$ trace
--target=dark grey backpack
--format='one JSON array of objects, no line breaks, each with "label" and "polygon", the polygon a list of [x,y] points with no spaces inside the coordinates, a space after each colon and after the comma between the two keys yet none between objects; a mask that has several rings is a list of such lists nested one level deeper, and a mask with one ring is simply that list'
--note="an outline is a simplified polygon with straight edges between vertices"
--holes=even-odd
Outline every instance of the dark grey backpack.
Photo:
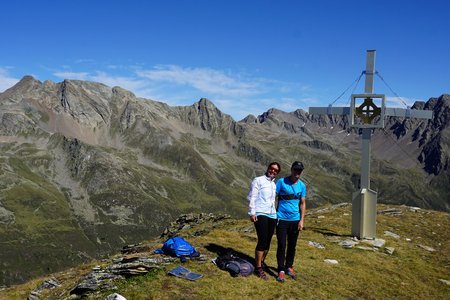
[{"label": "dark grey backpack", "polygon": [[248,276],[254,273],[254,267],[251,263],[244,259],[235,256],[231,254],[227,254],[222,256],[221,256],[216,259],[216,264],[220,269],[225,270],[229,272],[231,276],[235,277],[240,276]]}]

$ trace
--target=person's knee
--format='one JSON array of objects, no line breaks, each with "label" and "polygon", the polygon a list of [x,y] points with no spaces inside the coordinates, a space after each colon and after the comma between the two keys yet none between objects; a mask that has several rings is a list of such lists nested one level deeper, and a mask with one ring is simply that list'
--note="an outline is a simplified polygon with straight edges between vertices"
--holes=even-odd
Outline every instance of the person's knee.
[{"label": "person's knee", "polygon": [[268,241],[263,240],[262,241],[258,241],[256,248],[257,251],[263,251],[267,250],[268,247],[267,242]]}]

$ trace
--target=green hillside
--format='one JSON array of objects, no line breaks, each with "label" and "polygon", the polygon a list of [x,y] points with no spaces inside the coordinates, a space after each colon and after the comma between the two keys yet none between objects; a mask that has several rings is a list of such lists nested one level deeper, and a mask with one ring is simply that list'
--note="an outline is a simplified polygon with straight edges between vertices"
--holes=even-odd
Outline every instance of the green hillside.
[{"label": "green hillside", "polygon": [[[196,225],[192,224],[178,233],[186,238],[206,257],[203,261],[191,260],[182,265],[204,276],[200,280],[193,281],[167,276],[167,271],[181,264],[177,261],[139,276],[113,281],[115,287],[88,294],[86,299],[105,299],[107,295],[116,292],[129,299],[236,299],[244,298],[261,299],[450,299],[450,272],[448,267],[450,260],[450,214],[402,206],[378,205],[377,226],[377,237],[385,240],[385,245],[377,249],[362,241],[349,250],[339,245],[339,241],[350,239],[351,205],[335,205],[309,211],[306,218],[306,230],[302,233],[297,245],[297,254],[294,267],[300,275],[297,281],[287,279],[285,283],[278,283],[272,275],[267,282],[254,276],[233,278],[210,262],[220,251],[231,248],[243,257],[253,257],[256,235],[252,225],[247,219],[224,219],[217,221],[206,221]],[[60,287],[41,291],[42,299],[78,299],[69,293],[94,266],[106,266],[123,255],[119,255],[95,261],[18,286],[0,291],[0,299],[23,299],[44,280],[52,277],[60,283]],[[164,239],[142,242],[150,251],[126,255],[126,256],[159,257],[151,252],[160,246]],[[272,272],[276,266],[275,254],[277,241],[275,237],[266,263]],[[315,248],[310,242],[321,243],[326,249]],[[338,264],[325,263],[325,259],[337,260]],[[398,237],[388,235],[394,232]]]}]

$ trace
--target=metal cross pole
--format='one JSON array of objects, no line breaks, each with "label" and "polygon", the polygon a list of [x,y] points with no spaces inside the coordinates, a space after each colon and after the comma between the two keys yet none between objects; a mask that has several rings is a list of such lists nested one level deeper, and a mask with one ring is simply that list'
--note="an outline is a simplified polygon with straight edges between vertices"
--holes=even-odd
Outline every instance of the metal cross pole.
[{"label": "metal cross pole", "polygon": [[[351,107],[333,107],[330,105],[327,107],[309,107],[309,113],[313,115],[346,115],[351,117],[351,127],[360,128],[362,133],[361,156],[361,170],[360,187],[359,191],[354,192],[352,196],[352,235],[361,238],[370,238],[372,239],[376,237],[376,214],[377,192],[370,189],[370,159],[371,145],[370,145],[372,130],[376,128],[384,128],[384,116],[394,116],[406,118],[415,118],[432,119],[432,111],[426,110],[416,110],[396,108],[385,108],[385,96],[382,94],[373,94],[373,76],[375,74],[375,50],[367,50],[365,77],[365,94],[352,94]],[[372,101],[377,98],[380,108]],[[362,103],[358,106],[358,99],[364,99]]]}]

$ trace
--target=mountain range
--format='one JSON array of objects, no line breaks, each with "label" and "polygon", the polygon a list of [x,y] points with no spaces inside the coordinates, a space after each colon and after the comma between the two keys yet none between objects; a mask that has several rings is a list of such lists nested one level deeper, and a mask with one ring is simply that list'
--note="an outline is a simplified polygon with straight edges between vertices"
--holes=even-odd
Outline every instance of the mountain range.
[{"label": "mountain range", "polygon": [[[245,217],[247,208],[246,196],[251,179],[262,174],[270,161],[280,161],[282,168],[281,176],[288,175],[291,162],[300,159],[305,165],[303,179],[308,186],[307,206],[314,207],[329,203],[349,202],[359,183],[360,137],[358,131],[350,127],[346,116],[313,116],[300,109],[289,113],[272,108],[258,116],[250,115],[239,121],[222,112],[210,101],[204,98],[189,106],[170,106],[164,103],[137,97],[132,93],[119,87],[112,88],[100,83],[72,80],[55,83],[51,81],[40,81],[26,75],[21,81],[0,95],[0,265],[0,285],[9,285],[117,250],[125,244],[156,236],[178,215],[189,212],[207,212],[226,213],[236,217]],[[450,211],[450,95],[445,94],[424,102],[415,102],[413,109],[433,110],[432,120],[388,118],[384,129],[373,131],[371,187],[378,192],[378,201],[384,203],[403,204],[446,211]]]}]

